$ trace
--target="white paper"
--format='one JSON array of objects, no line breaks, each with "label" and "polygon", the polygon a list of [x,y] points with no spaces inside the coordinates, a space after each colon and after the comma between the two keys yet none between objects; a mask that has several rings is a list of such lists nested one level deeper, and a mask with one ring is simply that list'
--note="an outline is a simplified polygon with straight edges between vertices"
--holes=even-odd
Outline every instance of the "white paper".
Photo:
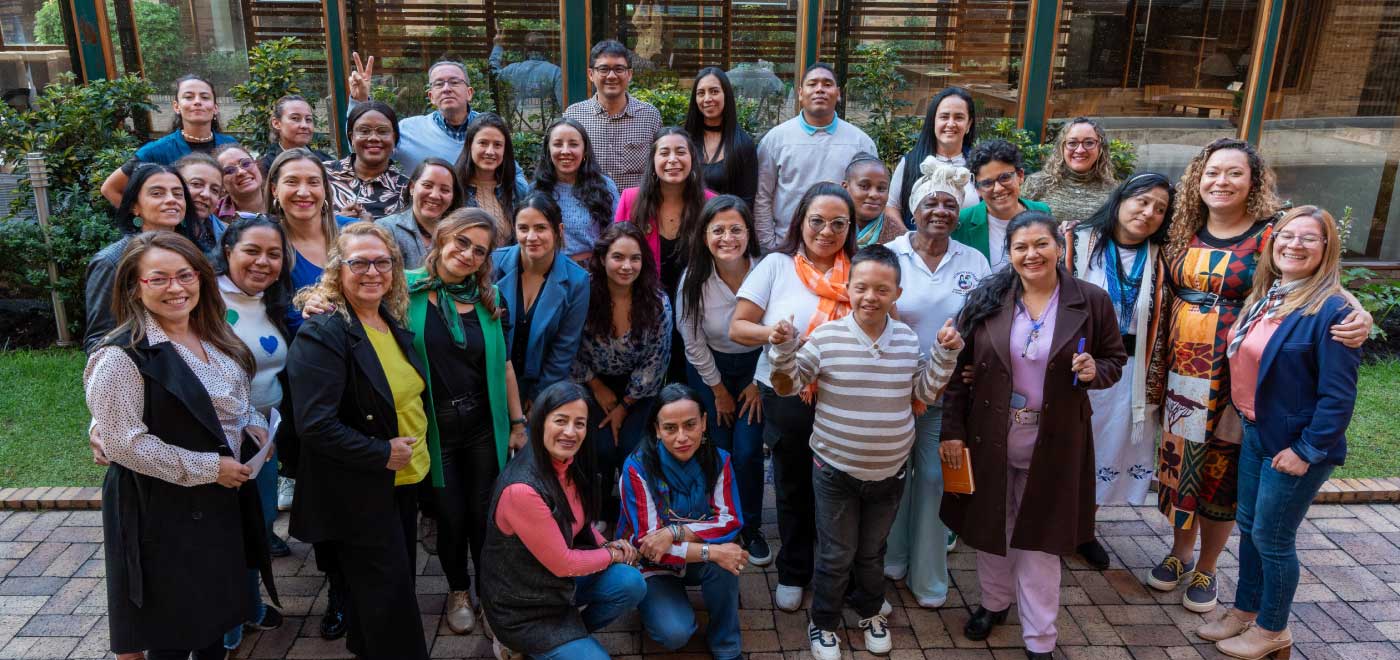
[{"label": "white paper", "polygon": [[254,456],[244,463],[251,469],[250,480],[256,479],[274,444],[273,440],[276,436],[277,429],[280,424],[280,415],[276,408],[272,408],[268,420],[268,439]]}]

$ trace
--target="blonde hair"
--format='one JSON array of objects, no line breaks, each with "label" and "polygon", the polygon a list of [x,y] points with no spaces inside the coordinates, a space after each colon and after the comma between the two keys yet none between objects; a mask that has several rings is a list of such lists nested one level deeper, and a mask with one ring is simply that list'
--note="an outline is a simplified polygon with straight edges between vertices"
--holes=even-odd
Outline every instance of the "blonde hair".
[{"label": "blonde hair", "polygon": [[1052,151],[1048,154],[1042,170],[1050,180],[1051,186],[1057,186],[1072,172],[1065,163],[1064,152],[1066,142],[1071,129],[1077,125],[1088,125],[1093,129],[1100,144],[1098,156],[1089,174],[1095,179],[1109,185],[1117,184],[1111,157],[1108,138],[1105,131],[1098,122],[1087,117],[1079,116],[1068,121],[1059,129]]},{"label": "blonde hair", "polygon": [[349,321],[352,311],[343,293],[341,278],[346,246],[350,240],[359,237],[372,237],[382,241],[394,265],[390,274],[392,279],[389,289],[381,304],[386,306],[393,320],[402,324],[406,315],[408,304],[408,294],[402,266],[403,262],[400,250],[388,231],[370,222],[360,221],[346,226],[340,232],[328,254],[324,271],[316,284],[305,287],[296,294],[293,304],[298,309],[302,309],[309,300],[318,297],[335,305],[336,312]]},{"label": "blonde hair", "polygon": [[1256,220],[1272,216],[1283,206],[1277,195],[1276,177],[1255,148],[1247,142],[1231,138],[1220,138],[1209,144],[1191,160],[1177,186],[1176,204],[1165,250],[1169,259],[1184,252],[1193,238],[1206,223],[1208,216],[1208,210],[1199,193],[1200,182],[1207,163],[1212,155],[1219,151],[1238,150],[1246,155],[1250,170],[1250,189],[1247,199],[1247,215]]},{"label": "blonde hair", "polygon": [[[305,160],[315,163],[320,173],[324,195],[321,211],[321,227],[328,249],[336,243],[340,229],[331,202],[332,193],[328,174],[323,163],[306,148],[299,147],[282,151],[274,160],[268,170],[265,182],[265,207],[270,215],[282,225],[289,241],[293,232],[289,223],[285,222],[285,213],[280,207],[276,194],[277,181],[282,167],[291,162]],[[288,256],[294,267],[296,262],[296,251],[292,250]]]},{"label": "blonde hair", "polygon": [[1334,218],[1327,211],[1316,206],[1308,205],[1291,209],[1274,225],[1257,264],[1251,292],[1245,303],[1246,307],[1267,295],[1272,284],[1281,277],[1281,272],[1274,260],[1273,253],[1278,234],[1290,223],[1301,218],[1314,219],[1323,229],[1324,242],[1321,261],[1316,270],[1298,287],[1285,296],[1276,313],[1282,316],[1301,310],[1304,315],[1313,315],[1319,312],[1329,297],[1344,293],[1340,280],[1341,242]]},{"label": "blonde hair", "polygon": [[113,282],[114,292],[111,305],[116,327],[103,338],[106,343],[123,334],[128,336],[124,347],[133,348],[145,337],[145,308],[141,298],[140,263],[143,256],[152,249],[163,249],[180,255],[198,275],[198,298],[189,318],[189,325],[199,339],[208,342],[221,352],[229,356],[251,377],[256,369],[254,358],[246,344],[234,334],[226,319],[226,309],[212,265],[196,245],[187,238],[168,231],[145,232],[132,237],[117,263]]},{"label": "blonde hair", "polygon": [[492,276],[493,268],[491,247],[495,244],[497,233],[497,221],[491,214],[479,208],[470,207],[457,209],[438,222],[434,231],[432,244],[424,259],[423,267],[428,276],[441,279],[441,273],[438,267],[443,249],[454,236],[471,229],[485,229],[488,233],[487,252],[483,261],[471,276],[476,281],[481,303],[492,316],[499,316]]}]

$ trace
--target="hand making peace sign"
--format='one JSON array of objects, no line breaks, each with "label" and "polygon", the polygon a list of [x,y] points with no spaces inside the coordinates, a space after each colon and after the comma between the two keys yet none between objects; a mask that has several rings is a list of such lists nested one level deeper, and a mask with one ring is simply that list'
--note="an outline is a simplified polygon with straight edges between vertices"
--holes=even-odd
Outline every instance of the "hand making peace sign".
[{"label": "hand making peace sign", "polygon": [[359,52],[352,52],[353,68],[348,78],[349,96],[358,102],[367,101],[370,97],[371,77],[374,69],[375,57],[371,55],[362,62]]}]

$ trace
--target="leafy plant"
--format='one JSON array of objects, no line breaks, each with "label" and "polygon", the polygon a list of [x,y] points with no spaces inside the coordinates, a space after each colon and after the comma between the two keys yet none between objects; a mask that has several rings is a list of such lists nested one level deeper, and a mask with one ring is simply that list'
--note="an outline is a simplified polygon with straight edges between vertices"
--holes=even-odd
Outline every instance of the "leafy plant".
[{"label": "leafy plant", "polygon": [[535,166],[538,162],[543,145],[544,137],[539,131],[514,131],[511,136],[511,141],[516,163],[522,168],[527,179],[533,181]]},{"label": "leafy plant", "polygon": [[689,105],[689,91],[680,89],[673,77],[656,83],[651,86],[628,90],[633,97],[651,104],[657,108],[661,116],[661,122],[662,126],[683,125]]},{"label": "leafy plant", "polygon": [[852,100],[863,103],[867,109],[865,122],[863,127],[891,168],[914,144],[921,119],[902,115],[901,110],[911,104],[899,97],[899,93],[908,89],[909,85],[898,69],[901,61],[893,48],[886,44],[862,44],[856,48],[856,56],[846,83],[846,89]]},{"label": "leafy plant", "polygon": [[[248,51],[248,81],[232,87],[230,94],[243,105],[243,111],[229,123],[228,129],[232,132],[243,133],[243,144],[258,152],[265,151],[270,144],[271,136],[269,122],[278,97],[301,92],[300,82],[306,75],[306,70],[295,63],[300,45],[295,37],[285,37],[280,39],[261,43]],[[314,103],[314,99],[308,99],[308,103]]]},{"label": "leafy plant", "polygon": [[[169,85],[189,68],[185,58],[190,44],[177,6],[152,0],[133,0],[132,7],[145,77],[159,86]],[[47,0],[35,14],[34,30],[35,42],[43,44],[65,44],[58,0]],[[108,25],[116,26],[115,3],[107,3]],[[111,33],[114,48],[120,51],[120,36],[114,28]]]},{"label": "leafy plant", "polygon": [[1017,127],[1014,118],[1004,117],[991,119],[978,128],[978,143],[994,139],[1003,139],[1015,146],[1021,151],[1026,170],[1031,172],[1040,170],[1052,146],[1048,144],[1038,143],[1033,135],[1029,131]]},{"label": "leafy plant", "polygon": [[1121,181],[1130,177],[1135,171],[1138,156],[1136,147],[1133,143],[1115,138],[1110,138],[1108,146],[1110,158],[1114,169],[1115,177]]},{"label": "leafy plant", "polygon": [[84,283],[87,264],[92,255],[117,238],[118,234],[104,208],[90,196],[88,188],[74,183],[50,194],[54,201],[49,223],[49,244],[45,243],[43,232],[36,221],[12,218],[0,220],[0,250],[8,256],[0,268],[0,280],[21,290],[36,292],[50,290],[47,267],[51,258],[59,275],[56,289],[64,301],[72,329],[77,332],[84,317]]},{"label": "leafy plant", "polygon": [[1375,323],[1371,332],[1371,338],[1387,339],[1387,334],[1383,327],[1383,323],[1400,305],[1400,280],[1380,276],[1371,270],[1362,266],[1344,269],[1341,278],[1343,286],[1350,290],[1364,309],[1373,316]]}]

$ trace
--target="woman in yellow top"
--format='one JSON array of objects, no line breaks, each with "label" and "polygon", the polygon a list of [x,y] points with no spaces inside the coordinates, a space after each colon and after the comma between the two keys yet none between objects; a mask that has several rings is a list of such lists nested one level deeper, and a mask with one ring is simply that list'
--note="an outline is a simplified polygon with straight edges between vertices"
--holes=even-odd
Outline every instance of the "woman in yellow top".
[{"label": "woman in yellow top", "polygon": [[328,255],[326,268],[315,288],[299,295],[297,303],[314,296],[334,304],[334,311],[306,320],[290,348],[287,367],[299,446],[299,464],[291,524],[291,535],[315,544],[319,562],[333,580],[340,580],[348,631],[347,649],[364,660],[427,658],[414,586],[414,552],[417,484],[429,474],[432,463],[426,440],[428,429],[425,366],[412,345],[412,334],[402,327],[409,303],[399,250],[389,233],[371,223],[361,222],[345,227]]}]

